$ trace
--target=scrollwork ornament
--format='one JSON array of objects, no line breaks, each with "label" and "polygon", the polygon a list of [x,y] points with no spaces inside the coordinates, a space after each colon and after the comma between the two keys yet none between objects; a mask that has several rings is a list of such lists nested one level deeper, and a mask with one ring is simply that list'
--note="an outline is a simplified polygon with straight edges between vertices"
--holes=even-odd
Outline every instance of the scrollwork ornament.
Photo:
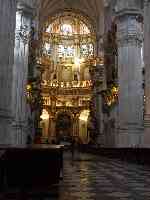
[{"label": "scrollwork ornament", "polygon": [[29,29],[27,25],[21,25],[19,29],[17,30],[16,31],[16,39],[22,41],[24,44],[25,45],[28,43],[29,39]]}]

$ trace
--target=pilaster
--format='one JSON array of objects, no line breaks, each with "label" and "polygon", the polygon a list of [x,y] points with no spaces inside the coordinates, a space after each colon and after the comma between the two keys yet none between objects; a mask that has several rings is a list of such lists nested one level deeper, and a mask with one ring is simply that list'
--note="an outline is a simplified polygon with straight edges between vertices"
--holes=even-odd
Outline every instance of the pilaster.
[{"label": "pilaster", "polygon": [[12,132],[14,139],[15,137],[14,143],[17,144],[25,144],[26,142],[27,135],[29,134],[28,126],[28,122],[29,110],[27,106],[26,97],[26,88],[28,76],[28,66],[29,46],[29,42],[30,32],[32,17],[32,10],[24,4],[21,4],[20,1],[17,5],[16,18],[16,22],[15,41],[14,56],[13,77],[13,88],[12,93],[13,101],[12,105],[13,115]]}]

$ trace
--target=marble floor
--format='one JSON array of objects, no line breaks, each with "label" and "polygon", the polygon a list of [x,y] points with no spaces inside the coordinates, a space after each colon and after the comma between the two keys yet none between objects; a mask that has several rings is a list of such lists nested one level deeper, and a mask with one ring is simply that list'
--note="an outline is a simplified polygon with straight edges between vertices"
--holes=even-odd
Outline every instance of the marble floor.
[{"label": "marble floor", "polygon": [[95,155],[76,153],[73,161],[70,153],[64,153],[64,169],[63,180],[61,180],[59,185],[54,186],[45,191],[43,190],[23,192],[10,192],[4,195],[0,195],[0,199],[6,200],[10,200],[16,199],[20,200],[24,199],[29,200],[150,200],[150,167],[137,165],[133,163],[128,163],[121,161],[113,159],[103,158]]}]

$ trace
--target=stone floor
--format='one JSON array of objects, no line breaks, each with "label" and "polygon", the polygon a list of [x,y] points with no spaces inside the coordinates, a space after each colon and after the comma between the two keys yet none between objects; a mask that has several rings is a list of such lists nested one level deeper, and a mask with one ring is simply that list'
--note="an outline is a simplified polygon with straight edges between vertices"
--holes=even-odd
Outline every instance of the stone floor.
[{"label": "stone floor", "polygon": [[145,166],[139,166],[135,164],[127,163],[122,161],[104,158],[97,156],[88,154],[76,153],[73,162],[70,153],[64,153],[64,177],[58,186],[55,186],[47,191],[41,191],[23,192],[17,193],[11,192],[0,197],[0,199],[6,200],[10,200],[16,199],[20,200],[24,199],[29,200],[150,200],[150,168]]}]

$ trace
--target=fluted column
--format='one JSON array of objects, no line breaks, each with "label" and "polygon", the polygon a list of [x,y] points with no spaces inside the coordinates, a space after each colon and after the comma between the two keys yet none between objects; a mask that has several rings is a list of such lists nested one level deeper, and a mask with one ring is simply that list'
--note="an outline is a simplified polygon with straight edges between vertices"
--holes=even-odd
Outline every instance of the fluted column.
[{"label": "fluted column", "polygon": [[0,94],[1,92],[0,99],[0,144],[11,144],[12,140],[11,128],[12,116],[11,104],[12,102],[12,84],[13,72],[14,52],[14,46],[15,32],[16,4],[16,0],[0,0]]},{"label": "fluted column", "polygon": [[32,14],[32,10],[28,7],[27,8],[24,4],[18,3],[17,7],[16,18],[16,30],[14,54],[14,58],[13,77],[13,92],[12,90],[13,98],[13,103],[12,107],[13,111],[13,116],[14,118],[12,126],[13,127],[12,131],[14,143],[17,144],[22,144],[26,143],[27,134],[29,134],[28,125],[28,115],[29,110],[27,110],[26,93],[26,87],[28,75],[28,67],[29,45],[29,36],[31,25]]},{"label": "fluted column", "polygon": [[145,125],[144,128],[145,128],[143,142],[143,146],[146,147],[150,147],[150,53],[149,55],[150,51],[150,0],[145,0],[144,9],[144,55],[145,73],[145,107],[144,124]]},{"label": "fluted column", "polygon": [[141,139],[143,132],[143,90],[142,85],[143,81],[142,72],[142,62],[141,49],[143,40],[142,33],[142,28],[141,24],[138,20],[141,14],[139,9],[136,6],[136,1],[132,0],[128,1],[120,0],[117,7],[118,11],[117,16],[117,29],[118,51],[118,72],[119,94],[119,101],[118,132],[116,144],[120,147],[126,147],[141,146]]}]

